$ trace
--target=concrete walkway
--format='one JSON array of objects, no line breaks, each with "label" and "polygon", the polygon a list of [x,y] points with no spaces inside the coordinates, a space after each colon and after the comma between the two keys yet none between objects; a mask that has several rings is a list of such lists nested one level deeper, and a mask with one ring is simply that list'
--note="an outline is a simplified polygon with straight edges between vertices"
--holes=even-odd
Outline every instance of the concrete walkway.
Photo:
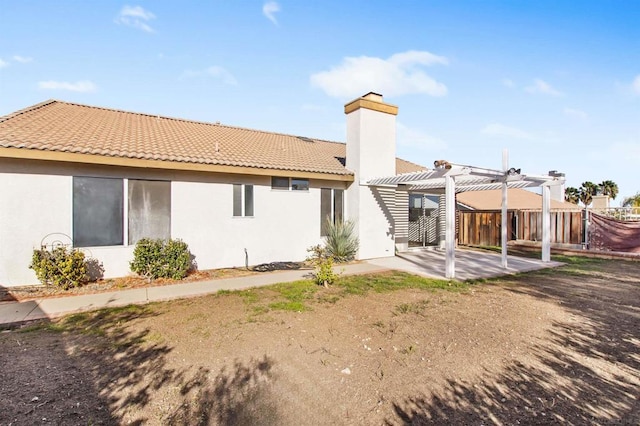
[{"label": "concrete walkway", "polygon": [[[64,297],[45,298],[22,302],[0,302],[0,324],[7,324],[47,318],[52,318],[71,313],[98,309],[200,296],[215,293],[221,290],[238,290],[300,280],[308,277],[310,270],[277,271],[276,272],[233,278],[193,282],[179,284]],[[346,275],[372,273],[392,269],[400,270],[423,276],[444,279],[445,261],[443,252],[429,250],[405,253],[392,257],[369,260],[361,263],[339,266],[336,269]],[[510,268],[506,271],[500,267],[500,255],[474,251],[456,250],[457,267],[456,276],[459,280],[482,278],[561,265],[557,262],[545,263],[532,259],[509,257]]]}]

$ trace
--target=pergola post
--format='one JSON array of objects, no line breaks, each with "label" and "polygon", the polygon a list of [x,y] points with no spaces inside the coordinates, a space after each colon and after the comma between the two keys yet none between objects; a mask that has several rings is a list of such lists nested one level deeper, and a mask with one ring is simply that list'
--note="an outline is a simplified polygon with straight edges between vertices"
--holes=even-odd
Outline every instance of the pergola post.
[{"label": "pergola post", "polygon": [[507,230],[508,224],[507,217],[508,211],[507,202],[508,186],[506,182],[503,182],[502,187],[502,200],[501,223],[501,245],[502,263],[502,267],[506,269],[508,268],[507,251],[507,238],[508,234]]},{"label": "pergola post", "polygon": [[445,277],[449,279],[455,278],[455,182],[453,176],[449,175],[445,175],[445,238],[446,266]]},{"label": "pergola post", "polygon": [[550,187],[545,184],[542,187],[542,255],[541,257],[543,262],[548,262],[551,260],[550,255],[551,237],[550,214]]},{"label": "pergola post", "polygon": [[507,253],[507,214],[508,210],[507,206],[508,200],[508,185],[506,181],[506,176],[508,168],[508,151],[505,149],[503,152],[502,160],[503,170],[505,173],[505,180],[502,184],[502,193],[501,216],[501,244],[502,266],[506,270],[508,266]]}]

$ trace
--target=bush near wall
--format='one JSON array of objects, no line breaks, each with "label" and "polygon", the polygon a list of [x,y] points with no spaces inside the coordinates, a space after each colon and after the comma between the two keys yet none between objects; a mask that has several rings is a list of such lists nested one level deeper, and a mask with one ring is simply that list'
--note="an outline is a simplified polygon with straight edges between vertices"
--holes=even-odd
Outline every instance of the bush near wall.
[{"label": "bush near wall", "polygon": [[134,250],[134,259],[130,263],[131,271],[136,273],[149,279],[163,278],[180,279],[184,278],[192,265],[191,258],[191,254],[186,243],[178,239],[161,240],[163,239],[149,239],[145,238],[138,241]]},{"label": "bush near wall", "polygon": [[89,281],[89,277],[87,271],[87,260],[84,253],[80,251],[63,247],[55,247],[50,251],[44,248],[34,250],[29,268],[34,270],[39,281],[45,285],[52,285],[59,288],[66,289],[78,287]]}]

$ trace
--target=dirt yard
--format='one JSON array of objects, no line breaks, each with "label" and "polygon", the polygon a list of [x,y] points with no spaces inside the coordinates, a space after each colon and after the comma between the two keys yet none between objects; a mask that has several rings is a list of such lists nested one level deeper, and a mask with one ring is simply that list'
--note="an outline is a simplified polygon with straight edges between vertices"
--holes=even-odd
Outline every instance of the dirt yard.
[{"label": "dirt yard", "polygon": [[315,289],[298,292],[287,287],[255,290],[72,316],[62,320],[0,333],[0,425],[60,424],[292,425],[509,424],[640,424],[640,266],[637,262],[585,260],[557,269],[441,290],[408,289],[360,294],[354,289]]}]

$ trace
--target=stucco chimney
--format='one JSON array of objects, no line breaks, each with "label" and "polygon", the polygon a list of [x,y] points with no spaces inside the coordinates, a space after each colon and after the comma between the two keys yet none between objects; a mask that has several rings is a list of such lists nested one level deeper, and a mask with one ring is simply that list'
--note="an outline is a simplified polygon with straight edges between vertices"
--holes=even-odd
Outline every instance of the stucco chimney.
[{"label": "stucco chimney", "polygon": [[395,189],[371,188],[365,185],[367,180],[377,177],[391,176],[396,174],[396,118],[398,107],[384,102],[382,95],[371,92],[346,104],[345,109],[347,127],[346,168],[355,173],[355,181],[347,190],[348,217],[356,223],[356,230],[360,239],[360,247],[357,257],[361,259],[394,255],[394,222],[391,216],[390,209],[395,201]]},{"label": "stucco chimney", "polygon": [[[550,187],[550,198],[555,201],[564,202],[565,200],[565,185],[563,180],[563,183],[558,185],[554,185]],[[556,170],[548,171],[548,175],[553,177],[562,178],[566,177],[564,173],[560,173]]]}]

